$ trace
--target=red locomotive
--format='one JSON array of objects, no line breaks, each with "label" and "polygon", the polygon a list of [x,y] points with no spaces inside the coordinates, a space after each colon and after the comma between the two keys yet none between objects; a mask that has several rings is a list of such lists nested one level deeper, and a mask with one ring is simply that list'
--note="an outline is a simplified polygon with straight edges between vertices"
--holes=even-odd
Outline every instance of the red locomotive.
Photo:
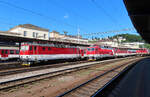
[{"label": "red locomotive", "polygon": [[112,48],[110,48],[102,46],[90,46],[92,47],[88,47],[86,51],[86,56],[87,56],[89,60],[94,60],[92,59],[96,60],[102,58],[109,57],[113,57],[114,56],[114,52]]},{"label": "red locomotive", "polygon": [[144,55],[149,54],[149,51],[146,49],[136,49],[122,48],[114,48],[105,46],[101,46],[93,45],[95,46],[88,47],[86,51],[86,55],[89,60],[96,60],[101,58],[105,58],[120,57],[124,57],[134,55]]},{"label": "red locomotive", "polygon": [[136,50],[136,54],[141,55],[141,56],[144,55],[149,54],[149,53],[148,49],[144,48],[143,48]]},{"label": "red locomotive", "polygon": [[81,51],[78,47],[69,45],[59,44],[49,44],[33,43],[23,43],[21,44],[20,55],[20,59],[24,61],[25,62],[27,62],[23,65],[29,65],[35,62],[46,61],[50,60],[65,59],[77,59],[81,58],[81,54],[83,57],[83,52],[82,54],[80,53],[84,51]]}]

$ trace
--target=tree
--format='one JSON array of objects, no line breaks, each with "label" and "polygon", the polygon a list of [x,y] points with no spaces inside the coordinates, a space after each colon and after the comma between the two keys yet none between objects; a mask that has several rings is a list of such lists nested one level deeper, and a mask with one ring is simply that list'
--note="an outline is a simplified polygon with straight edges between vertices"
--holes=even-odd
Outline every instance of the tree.
[{"label": "tree", "polygon": [[144,41],[141,36],[132,34],[119,34],[112,37],[113,38],[122,37],[126,39],[126,40],[122,42],[144,42]]}]

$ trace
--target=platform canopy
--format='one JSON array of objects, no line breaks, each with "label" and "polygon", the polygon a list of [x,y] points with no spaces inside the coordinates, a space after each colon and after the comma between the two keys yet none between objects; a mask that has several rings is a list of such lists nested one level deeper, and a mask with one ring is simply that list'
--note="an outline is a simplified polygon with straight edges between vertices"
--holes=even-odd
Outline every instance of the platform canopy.
[{"label": "platform canopy", "polygon": [[6,34],[5,32],[5,34],[1,32],[3,31],[0,31],[0,42],[16,43],[27,42],[39,42],[48,43],[46,42],[53,43],[57,43],[55,44],[60,43],[67,44],[79,46],[89,46],[89,44],[76,43],[68,42],[70,41],[65,41],[60,39],[56,39],[50,38],[50,40],[45,40],[33,38],[19,37],[21,36]]},{"label": "platform canopy", "polygon": [[150,43],[150,5],[149,0],[124,0],[124,3],[127,9],[129,15],[134,26],[137,30],[137,31],[142,37],[146,42]]}]

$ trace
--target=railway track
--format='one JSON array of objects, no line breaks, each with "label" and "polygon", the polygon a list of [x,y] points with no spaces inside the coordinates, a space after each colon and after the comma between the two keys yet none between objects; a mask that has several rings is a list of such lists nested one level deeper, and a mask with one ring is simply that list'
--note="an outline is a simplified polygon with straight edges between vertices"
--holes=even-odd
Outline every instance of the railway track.
[{"label": "railway track", "polygon": [[[115,79],[111,79],[114,77],[114,78],[118,77],[118,73],[122,71],[123,72],[124,72],[130,69],[126,69],[130,67],[135,64],[132,63],[135,63],[137,60],[136,61],[134,60],[129,62],[116,67],[110,70],[107,70],[103,73],[91,79],[86,82],[85,82],[70,90],[69,90],[62,94],[57,97],[91,97],[93,95],[93,97],[95,96],[94,93],[95,95],[96,91],[98,91],[102,85],[103,81],[104,81],[108,80],[106,81],[112,80],[108,83],[113,82],[111,81]],[[127,64],[131,64],[129,65],[127,67]],[[102,97],[107,97],[103,95]],[[107,93],[106,91],[105,94]]]},{"label": "railway track", "polygon": [[[68,68],[68,67],[61,69],[57,70],[44,73],[36,74],[32,73],[32,71],[29,75],[31,76],[27,76],[23,75],[23,77],[9,80],[0,81],[0,90],[5,90],[10,89],[17,86],[21,86],[25,84],[31,83],[37,81],[38,81],[49,78],[56,76],[62,75],[68,73],[77,71],[82,69],[86,69],[91,67],[97,64],[106,64],[114,62],[119,61],[119,59],[114,59],[113,60],[109,60],[102,62],[90,62],[89,64],[85,63],[83,64],[87,64],[83,66],[83,65],[78,66],[76,65],[72,65],[72,67]],[[14,77],[10,76],[12,77],[10,78],[15,78],[15,75]],[[124,60],[122,59],[120,59],[120,60]],[[35,72],[37,72],[36,70]],[[16,76],[18,76],[17,74]]]},{"label": "railway track", "polygon": [[0,63],[0,71],[12,69],[18,68],[22,68],[24,66],[19,65],[22,63],[18,62],[2,62],[4,63]]},{"label": "railway track", "polygon": [[73,65],[82,63],[86,63],[88,61],[79,61],[75,62],[71,62],[63,63],[53,64],[40,66],[30,67],[25,67],[14,69],[12,69],[0,71],[0,76],[3,77],[1,76],[6,76],[15,74],[29,72],[39,70],[51,68],[56,68],[62,66]]},{"label": "railway track", "polygon": [[[82,63],[86,63],[89,61],[86,60],[82,60],[84,61],[69,62],[65,63],[57,63],[59,64],[55,63],[57,64],[44,65],[31,67],[25,67],[19,66],[19,68],[10,69],[6,70],[1,70],[0,73],[0,77],[5,76],[16,74],[21,73],[29,72],[39,70],[51,68],[56,68],[61,66],[74,65]],[[121,58],[117,61],[121,60],[124,60],[124,58]],[[10,63],[9,65],[11,65]]]}]

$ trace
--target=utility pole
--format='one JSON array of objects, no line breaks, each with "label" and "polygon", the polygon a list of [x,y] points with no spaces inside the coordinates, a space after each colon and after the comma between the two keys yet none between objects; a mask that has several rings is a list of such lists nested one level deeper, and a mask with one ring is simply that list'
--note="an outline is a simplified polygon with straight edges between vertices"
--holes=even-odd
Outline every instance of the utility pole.
[{"label": "utility pole", "polygon": [[80,30],[79,25],[77,29],[78,35],[78,44],[79,42]]}]

